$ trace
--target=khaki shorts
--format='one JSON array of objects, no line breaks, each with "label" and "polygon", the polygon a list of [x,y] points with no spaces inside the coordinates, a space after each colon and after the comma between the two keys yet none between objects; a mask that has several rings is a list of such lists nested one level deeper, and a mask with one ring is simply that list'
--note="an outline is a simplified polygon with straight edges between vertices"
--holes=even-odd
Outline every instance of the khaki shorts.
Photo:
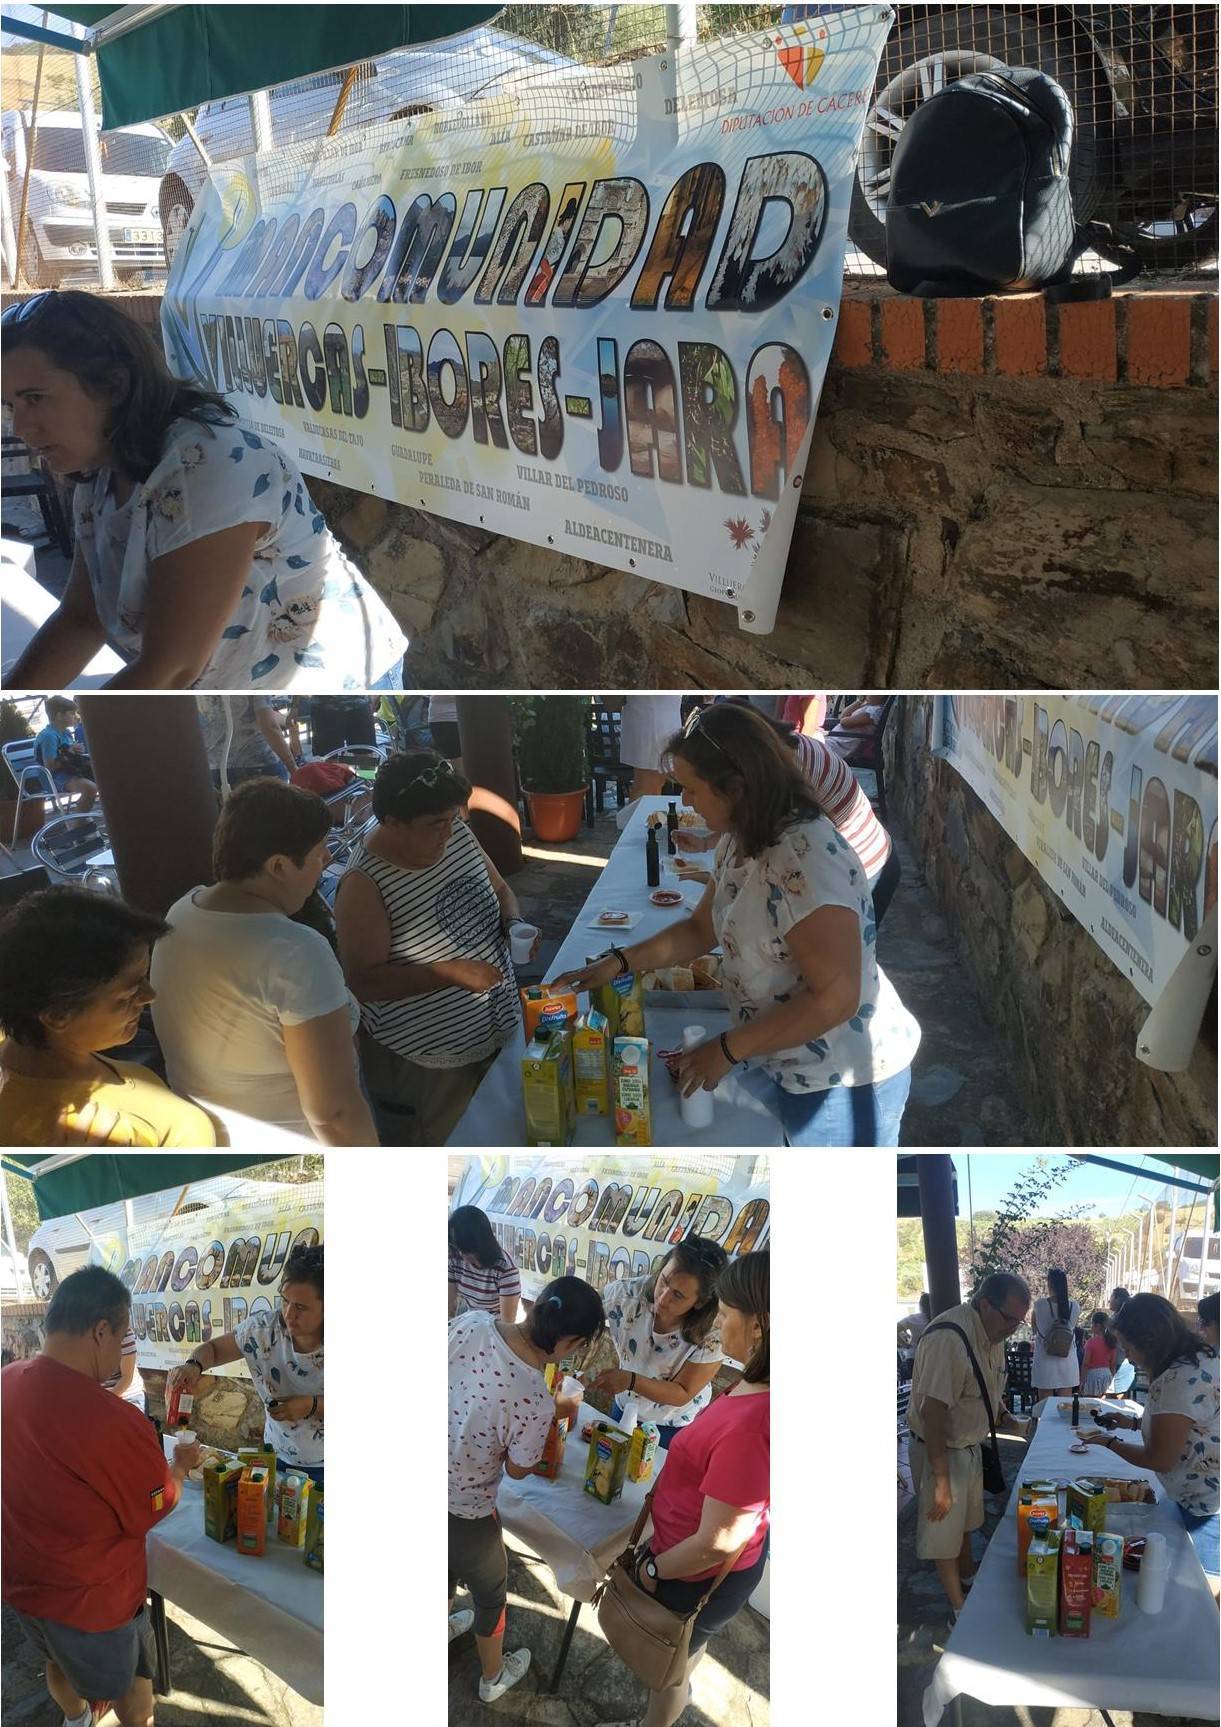
[{"label": "khaki shorts", "polygon": [[962,1448],[950,1448],[947,1453],[952,1496],[951,1508],[943,1520],[929,1520],[928,1512],[932,1505],[935,1477],[929,1465],[925,1443],[911,1433],[909,1447],[913,1484],[917,1497],[917,1556],[924,1561],[958,1557],[966,1534],[984,1524],[982,1453],[979,1445]]}]

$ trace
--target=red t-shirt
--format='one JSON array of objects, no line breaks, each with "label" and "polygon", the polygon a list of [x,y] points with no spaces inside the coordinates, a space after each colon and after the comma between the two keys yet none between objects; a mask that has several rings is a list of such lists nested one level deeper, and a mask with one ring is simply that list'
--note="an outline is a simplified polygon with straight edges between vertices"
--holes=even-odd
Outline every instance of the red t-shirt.
[{"label": "red t-shirt", "polygon": [[[740,1396],[721,1395],[672,1438],[652,1501],[653,1534],[651,1548],[659,1555],[696,1533],[701,1520],[704,1499],[709,1497],[739,1508],[759,1513],[759,1524],[733,1569],[747,1569],[760,1556],[770,1519],[770,1395],[769,1391]],[[692,1575],[692,1580],[716,1576],[719,1565]]]},{"label": "red t-shirt", "polygon": [[141,1412],[83,1374],[43,1355],[6,1366],[0,1374],[0,1559],[2,1600],[20,1611],[87,1631],[111,1630],[128,1622],[143,1604],[147,1593],[146,1534],[176,1504],[177,1490],[153,1427]]},{"label": "red t-shirt", "polygon": [[1114,1371],[1114,1352],[1107,1344],[1105,1338],[1091,1334],[1085,1342],[1083,1352],[1083,1366],[1086,1371],[1106,1368]]}]

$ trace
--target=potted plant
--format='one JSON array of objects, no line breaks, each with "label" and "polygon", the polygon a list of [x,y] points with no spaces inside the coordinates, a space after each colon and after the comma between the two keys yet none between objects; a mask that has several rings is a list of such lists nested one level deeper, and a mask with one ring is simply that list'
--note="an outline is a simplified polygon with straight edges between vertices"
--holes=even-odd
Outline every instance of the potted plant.
[{"label": "potted plant", "polygon": [[585,696],[539,696],[514,699],[520,777],[526,794],[531,826],[538,840],[553,843],[574,839],[580,828],[589,778],[588,755],[589,698]]},{"label": "potted plant", "polygon": [[[6,761],[0,756],[0,839],[6,844],[12,843],[14,818],[17,814],[18,786]],[[0,745],[32,738],[34,733],[13,701],[3,699],[0,703]],[[45,801],[34,796],[22,804],[16,838],[20,840],[32,838],[45,823]]]}]

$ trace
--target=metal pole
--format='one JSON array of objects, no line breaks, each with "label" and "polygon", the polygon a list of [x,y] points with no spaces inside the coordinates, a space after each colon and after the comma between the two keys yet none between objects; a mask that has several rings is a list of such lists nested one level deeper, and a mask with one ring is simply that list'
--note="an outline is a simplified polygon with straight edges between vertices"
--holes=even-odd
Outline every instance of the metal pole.
[{"label": "metal pole", "polygon": [[15,288],[18,282],[18,254],[8,187],[7,162],[4,173],[0,173],[0,245],[2,249],[3,261],[8,283]]},{"label": "metal pole", "polygon": [[918,1186],[931,1309],[933,1317],[960,1302],[959,1267],[953,1203],[953,1168],[951,1158],[945,1154],[922,1154],[917,1159]]},{"label": "metal pole", "polygon": [[351,66],[346,72],[326,134],[328,138],[333,137],[339,129],[346,105],[357,75],[357,66]]},{"label": "metal pole", "polygon": [[688,1],[687,3],[666,5],[667,46],[672,51],[695,43],[698,35],[698,6]]},{"label": "metal pole", "polygon": [[1157,1202],[1156,1198],[1150,1201],[1149,1228],[1146,1244],[1146,1259],[1144,1277],[1144,1282],[1151,1288],[1153,1282],[1154,1266],[1154,1237],[1157,1221]]},{"label": "metal pole", "polygon": [[[21,253],[28,213],[28,202],[30,181],[37,141],[37,125],[42,77],[45,55],[45,43],[40,43],[37,61],[29,130],[24,135],[26,158],[16,238],[18,265],[18,282],[20,281]],[[47,28],[48,13],[44,10],[42,14],[42,28]]]},{"label": "metal pole", "polygon": [[248,99],[251,115],[254,147],[256,154],[270,151],[272,147],[272,130],[268,94],[267,89],[252,92]]},{"label": "metal pole", "polygon": [[92,59],[80,54],[73,56],[87,174],[93,211],[93,222],[98,258],[98,271],[100,286],[105,293],[115,289],[114,259],[112,250],[100,156],[99,135],[91,81]]},{"label": "metal pole", "polygon": [[1171,1188],[1169,1229],[1167,1234],[1166,1251],[1165,1295],[1168,1300],[1173,1301],[1173,1247],[1176,1229],[1177,1215],[1177,1191]]},{"label": "metal pole", "polygon": [[1214,1196],[1210,1194],[1205,1201],[1202,1223],[1200,1267],[1197,1289],[1197,1300],[1202,1299],[1207,1292],[1207,1282],[1210,1241],[1210,1229]]}]

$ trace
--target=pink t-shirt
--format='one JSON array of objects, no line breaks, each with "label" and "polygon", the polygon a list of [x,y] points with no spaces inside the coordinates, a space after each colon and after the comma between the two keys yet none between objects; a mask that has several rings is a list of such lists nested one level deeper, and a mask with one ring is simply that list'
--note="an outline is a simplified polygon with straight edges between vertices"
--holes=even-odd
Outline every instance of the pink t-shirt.
[{"label": "pink t-shirt", "polygon": [[1083,1352],[1083,1367],[1085,1371],[1100,1369],[1109,1369],[1114,1371],[1115,1361],[1114,1351],[1108,1346],[1105,1338],[1091,1334],[1085,1342]]},{"label": "pink t-shirt", "polygon": [[[659,1555],[696,1533],[701,1520],[704,1499],[710,1497],[741,1509],[758,1512],[758,1526],[733,1569],[749,1569],[762,1550],[770,1519],[770,1395],[770,1391],[741,1396],[722,1395],[672,1439],[653,1499],[653,1551]],[[716,1576],[719,1565],[697,1573],[690,1581]]]}]

